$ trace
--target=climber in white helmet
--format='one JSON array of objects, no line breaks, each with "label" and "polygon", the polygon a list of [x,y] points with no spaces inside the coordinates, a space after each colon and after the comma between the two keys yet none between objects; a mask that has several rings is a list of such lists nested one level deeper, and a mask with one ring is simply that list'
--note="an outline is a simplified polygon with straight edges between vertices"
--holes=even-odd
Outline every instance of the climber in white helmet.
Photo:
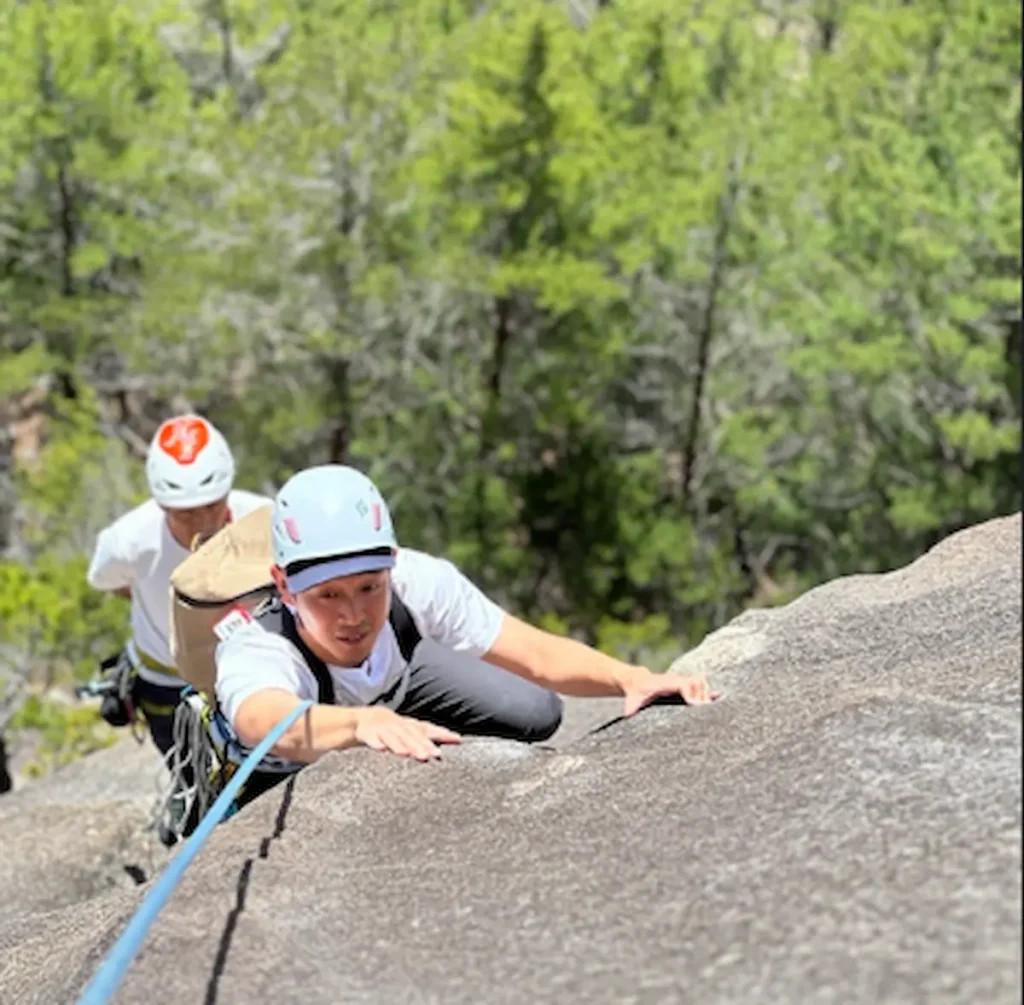
[{"label": "climber in white helmet", "polygon": [[131,638],[122,654],[105,662],[105,669],[115,668],[122,680],[120,700],[104,700],[104,717],[117,726],[133,720],[135,707],[142,709],[153,742],[165,756],[173,744],[173,717],[184,682],[176,673],[169,647],[169,581],[172,572],[188,555],[195,542],[207,538],[228,523],[272,502],[269,498],[233,488],[236,465],[223,435],[205,418],[187,413],[167,420],[159,427],[150,444],[146,469],[151,498],[119,518],[99,534],[88,573],[88,583],[95,588],[115,592],[130,599]]},{"label": "climber in white helmet", "polygon": [[298,472],[277,493],[272,518],[273,577],[281,601],[253,618],[236,608],[218,623],[216,694],[219,710],[243,748],[254,747],[303,698],[316,702],[273,748],[273,763],[266,761],[249,797],[328,751],[359,745],[425,761],[439,756],[440,744],[457,742],[463,733],[498,736],[532,742],[547,739],[560,724],[562,695],[622,696],[626,716],[664,695],[698,705],[714,698],[703,675],[660,674],[620,661],[583,644],[533,627],[504,611],[448,561],[398,545],[387,506],[374,484],[354,468],[327,465]]}]

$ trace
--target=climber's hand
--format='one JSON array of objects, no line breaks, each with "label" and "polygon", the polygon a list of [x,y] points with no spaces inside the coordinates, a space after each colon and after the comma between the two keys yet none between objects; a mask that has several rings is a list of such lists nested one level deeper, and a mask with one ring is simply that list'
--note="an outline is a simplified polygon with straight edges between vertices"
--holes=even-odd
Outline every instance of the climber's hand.
[{"label": "climber's hand", "polygon": [[641,668],[637,668],[640,672],[631,676],[625,687],[624,700],[624,716],[631,716],[660,697],[671,696],[680,696],[687,705],[705,704],[719,697],[712,690],[707,678],[700,674],[665,673],[656,674]]},{"label": "climber's hand", "polygon": [[359,710],[356,734],[357,742],[378,751],[386,752],[423,761],[439,758],[441,754],[438,744],[460,743],[460,735],[443,727],[407,716],[402,716],[384,707],[367,707]]}]

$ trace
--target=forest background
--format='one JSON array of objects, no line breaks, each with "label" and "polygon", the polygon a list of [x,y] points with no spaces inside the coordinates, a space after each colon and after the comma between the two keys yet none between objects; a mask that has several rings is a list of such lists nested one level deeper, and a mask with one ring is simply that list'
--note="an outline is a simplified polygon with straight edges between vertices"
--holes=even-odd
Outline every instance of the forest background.
[{"label": "forest background", "polygon": [[126,602],[88,590],[84,571],[98,530],[145,496],[143,454],[159,421],[176,411],[198,410],[223,428],[239,458],[238,486],[270,492],[300,466],[329,461],[356,464],[383,487],[404,543],[449,557],[516,614],[658,668],[749,605],[778,604],[827,579],[901,566],[956,529],[1020,507],[1021,31],[1019,4],[1005,0],[405,0],[8,0],[0,27],[0,730],[34,738],[32,771],[43,771],[111,738],[90,706],[66,697],[126,635]]}]

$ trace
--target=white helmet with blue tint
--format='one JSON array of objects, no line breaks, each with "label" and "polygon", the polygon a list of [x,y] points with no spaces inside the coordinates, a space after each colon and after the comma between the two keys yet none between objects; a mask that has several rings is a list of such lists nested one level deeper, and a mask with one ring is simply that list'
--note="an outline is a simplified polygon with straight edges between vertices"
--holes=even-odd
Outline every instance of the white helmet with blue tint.
[{"label": "white helmet with blue tint", "polygon": [[394,564],[397,544],[389,511],[379,491],[370,479],[356,469],[340,465],[322,465],[298,472],[282,486],[275,498],[271,529],[274,562],[285,572],[289,590],[298,593],[335,577],[391,568]]}]

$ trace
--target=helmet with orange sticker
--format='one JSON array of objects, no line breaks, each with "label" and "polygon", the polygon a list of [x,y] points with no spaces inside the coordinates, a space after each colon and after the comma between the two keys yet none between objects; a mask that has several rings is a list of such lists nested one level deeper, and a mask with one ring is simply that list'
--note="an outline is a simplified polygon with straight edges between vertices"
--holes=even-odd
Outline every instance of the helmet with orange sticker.
[{"label": "helmet with orange sticker", "polygon": [[193,414],[185,414],[166,420],[156,432],[150,445],[147,460],[147,476],[151,494],[157,503],[169,509],[187,509],[208,505],[227,496],[232,487],[235,473],[234,459],[224,437],[208,420]]}]

